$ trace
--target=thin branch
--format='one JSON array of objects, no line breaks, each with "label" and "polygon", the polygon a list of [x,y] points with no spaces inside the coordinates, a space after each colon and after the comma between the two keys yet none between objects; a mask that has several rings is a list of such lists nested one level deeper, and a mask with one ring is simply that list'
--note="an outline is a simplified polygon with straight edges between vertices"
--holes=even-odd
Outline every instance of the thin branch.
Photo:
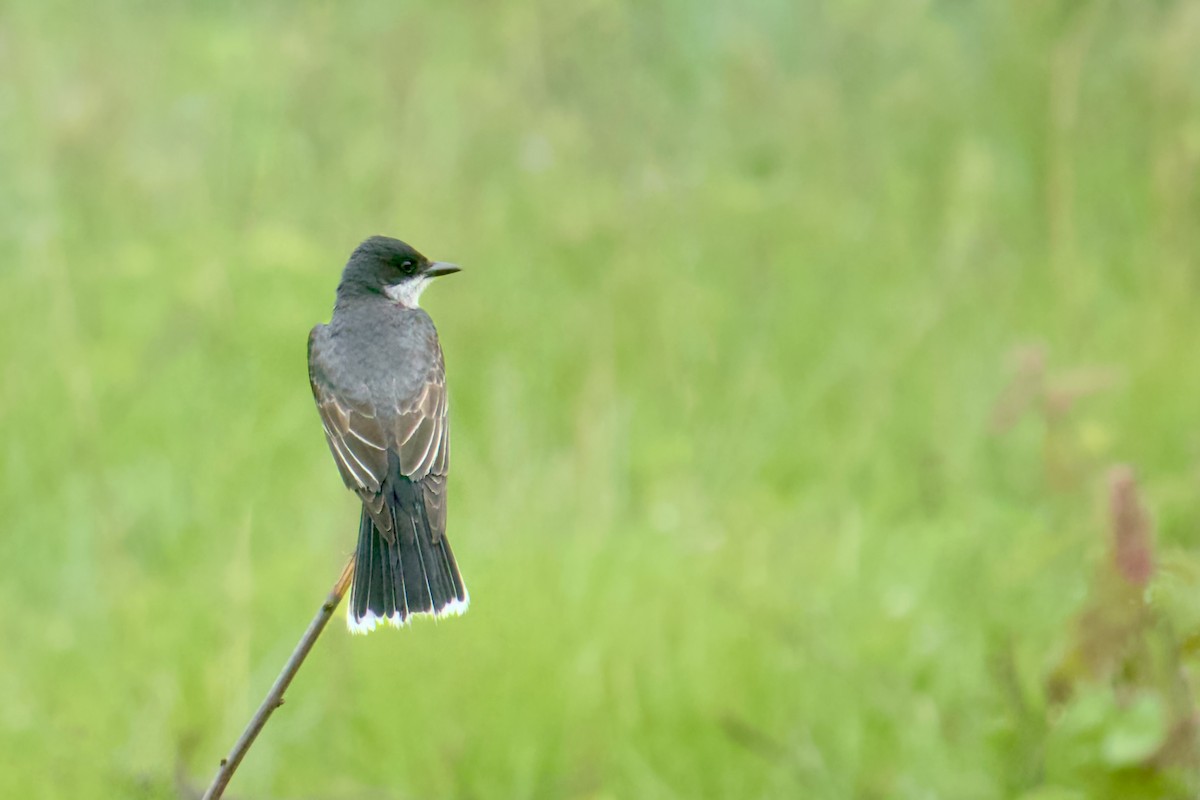
[{"label": "thin branch", "polygon": [[218,800],[249,749],[275,709],[283,704],[285,692],[346,592],[352,578],[354,561],[352,557],[312,621],[262,703],[227,757],[221,761],[218,771],[202,800]]}]

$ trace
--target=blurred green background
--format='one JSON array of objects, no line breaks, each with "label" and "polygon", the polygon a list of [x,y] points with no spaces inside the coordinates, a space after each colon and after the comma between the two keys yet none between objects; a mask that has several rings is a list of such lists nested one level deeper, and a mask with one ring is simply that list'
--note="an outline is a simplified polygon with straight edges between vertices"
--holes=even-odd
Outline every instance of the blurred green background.
[{"label": "blurred green background", "polygon": [[[450,534],[474,600],[465,618],[351,639],[338,615],[232,784],[231,798],[973,798],[1194,797],[1200,786],[1196,733],[1200,621],[1200,4],[1193,2],[815,2],[105,3],[6,0],[0,13],[0,796],[18,798],[178,798],[202,788],[271,682],[355,543],[358,510],[329,457],[307,383],[304,342],[313,323],[327,320],[342,263],[360,238],[388,232],[466,270],[425,294],[446,349],[453,410]],[[1135,465],[1157,545],[1153,579],[1125,585],[1110,552],[1104,476],[1119,461]]]}]

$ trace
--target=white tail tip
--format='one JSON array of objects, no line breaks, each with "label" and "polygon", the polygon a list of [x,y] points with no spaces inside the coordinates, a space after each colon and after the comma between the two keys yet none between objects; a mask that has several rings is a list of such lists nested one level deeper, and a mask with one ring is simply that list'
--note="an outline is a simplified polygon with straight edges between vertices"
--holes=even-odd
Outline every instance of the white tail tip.
[{"label": "white tail tip", "polygon": [[381,624],[387,624],[397,628],[405,627],[413,617],[426,616],[436,619],[449,616],[460,616],[466,612],[469,606],[469,594],[461,600],[453,599],[433,612],[425,611],[413,612],[403,619],[398,612],[385,617],[379,616],[370,611],[360,619],[355,619],[352,602],[347,604],[347,626],[352,634],[364,634],[372,632]]}]

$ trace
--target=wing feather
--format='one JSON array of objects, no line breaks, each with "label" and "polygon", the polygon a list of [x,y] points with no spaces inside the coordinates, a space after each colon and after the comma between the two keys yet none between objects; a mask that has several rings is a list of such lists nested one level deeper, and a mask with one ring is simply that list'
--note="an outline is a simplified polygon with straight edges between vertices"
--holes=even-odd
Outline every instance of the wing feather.
[{"label": "wing feather", "polygon": [[[402,474],[414,481],[420,480],[431,474],[444,474],[447,461],[437,458],[442,451],[448,428],[447,400],[443,361],[439,350],[437,359],[422,389],[408,406],[397,409],[396,420],[392,428],[398,450]],[[442,466],[440,473],[434,468]]]},{"label": "wing feather", "polygon": [[336,371],[327,361],[328,355],[322,330],[325,326],[317,325],[309,336],[309,365],[310,381],[330,449],[347,486],[358,493],[376,525],[390,538],[395,526],[386,508],[383,489],[387,476],[389,451],[397,454],[401,474],[413,481],[425,484],[426,506],[435,534],[440,536],[445,524],[444,479],[449,467],[449,426],[444,364],[440,350],[421,390],[407,401],[392,399],[389,404],[360,399],[368,395],[364,387],[347,387],[339,384]]}]

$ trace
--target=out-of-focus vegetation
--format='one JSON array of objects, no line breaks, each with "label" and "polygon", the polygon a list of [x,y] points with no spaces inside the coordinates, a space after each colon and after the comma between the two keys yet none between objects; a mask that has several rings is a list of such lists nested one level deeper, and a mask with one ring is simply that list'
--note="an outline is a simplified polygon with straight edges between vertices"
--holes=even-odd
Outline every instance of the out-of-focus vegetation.
[{"label": "out-of-focus vegetation", "polygon": [[308,327],[327,318],[342,261],[361,237],[388,232],[467,269],[425,295],[447,351],[455,432],[449,530],[474,600],[464,619],[352,639],[339,624],[326,634],[230,789],[241,798],[1117,798],[1196,796],[1200,609],[1200,7],[1196,2],[1013,2],[157,3],[8,0],[0,19],[0,796],[27,798],[180,797],[206,781],[278,670],[354,543],[358,512],[326,451],[303,360]]}]

